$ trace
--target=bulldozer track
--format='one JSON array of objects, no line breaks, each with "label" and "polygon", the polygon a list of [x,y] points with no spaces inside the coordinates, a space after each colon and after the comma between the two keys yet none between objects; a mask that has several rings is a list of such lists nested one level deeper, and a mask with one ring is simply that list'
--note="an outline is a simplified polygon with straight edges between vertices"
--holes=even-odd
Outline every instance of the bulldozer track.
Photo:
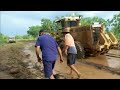
[{"label": "bulldozer track", "polygon": [[111,72],[111,73],[120,75],[120,69],[111,68],[111,67],[100,64],[98,64],[91,62],[84,61],[80,61],[81,63],[92,66],[96,67],[97,69],[101,69]]},{"label": "bulldozer track", "polygon": [[118,58],[120,58],[120,55],[115,54],[111,53],[107,53],[109,54],[106,54],[106,56]]},{"label": "bulldozer track", "polygon": [[[109,53],[107,54],[115,55],[117,54]],[[119,54],[118,56],[120,56]]]}]

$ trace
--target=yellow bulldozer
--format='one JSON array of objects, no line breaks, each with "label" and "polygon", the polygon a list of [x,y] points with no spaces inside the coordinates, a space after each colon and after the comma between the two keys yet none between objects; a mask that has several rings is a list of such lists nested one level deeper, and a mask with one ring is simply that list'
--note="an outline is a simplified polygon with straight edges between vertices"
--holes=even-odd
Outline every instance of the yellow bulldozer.
[{"label": "yellow bulldozer", "polygon": [[[105,28],[104,25],[97,22],[91,25],[81,25],[80,22],[81,18],[80,17],[70,16],[69,17],[65,17],[60,19],[56,21],[57,23],[61,24],[62,29],[58,32],[60,33],[63,29],[64,31],[64,28],[68,27],[72,28],[70,30],[70,32],[73,37],[74,38],[78,53],[77,56],[77,58],[85,58],[85,56],[96,56],[98,55],[107,53],[112,47],[113,46],[117,44],[118,42],[116,38],[113,33],[110,32],[108,33],[105,32]],[[61,42],[63,37],[60,37],[58,41],[60,40],[59,45],[60,43],[61,47],[64,42]],[[63,35],[59,34],[57,34],[61,36]]]}]

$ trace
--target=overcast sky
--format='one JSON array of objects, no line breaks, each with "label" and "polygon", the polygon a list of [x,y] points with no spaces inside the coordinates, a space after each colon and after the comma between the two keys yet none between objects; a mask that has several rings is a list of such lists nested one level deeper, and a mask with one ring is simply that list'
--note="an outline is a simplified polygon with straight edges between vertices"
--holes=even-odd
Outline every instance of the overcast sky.
[{"label": "overcast sky", "polygon": [[39,25],[41,24],[40,20],[43,18],[47,18],[53,20],[54,20],[56,16],[63,16],[67,14],[70,14],[74,12],[78,12],[79,14],[84,16],[85,17],[91,17],[96,16],[106,19],[110,19],[112,18],[114,14],[118,14],[120,11],[0,11],[0,25],[1,29],[0,27],[1,30],[0,30],[3,34],[11,36],[16,36],[14,35],[18,34],[22,35],[27,34],[27,31],[29,27],[35,25]]}]

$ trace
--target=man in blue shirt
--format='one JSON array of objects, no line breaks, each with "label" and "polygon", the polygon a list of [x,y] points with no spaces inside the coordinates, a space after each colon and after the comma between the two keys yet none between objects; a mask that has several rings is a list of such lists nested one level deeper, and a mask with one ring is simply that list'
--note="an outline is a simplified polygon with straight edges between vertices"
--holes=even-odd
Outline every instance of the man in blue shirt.
[{"label": "man in blue shirt", "polygon": [[[45,33],[45,30],[40,30],[39,34],[39,38],[37,40],[35,45],[36,49],[35,48],[36,52],[36,55],[38,59],[38,63],[39,62],[43,61],[44,69],[45,77],[50,79],[54,79],[53,70],[55,65],[56,59],[57,61],[58,54],[59,52],[60,58],[60,62],[63,62],[63,59],[61,50],[54,38],[48,34]],[[40,50],[41,48],[42,56],[42,60],[39,55],[40,54]]]}]

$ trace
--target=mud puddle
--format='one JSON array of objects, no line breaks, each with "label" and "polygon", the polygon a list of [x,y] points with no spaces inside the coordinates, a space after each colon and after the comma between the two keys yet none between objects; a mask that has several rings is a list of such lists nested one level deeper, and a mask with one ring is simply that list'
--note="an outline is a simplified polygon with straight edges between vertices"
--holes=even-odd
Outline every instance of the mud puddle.
[{"label": "mud puddle", "polygon": [[[84,60],[88,62],[92,62],[98,64],[99,64],[110,67],[115,69],[119,69],[120,71],[120,58],[113,57],[102,55],[95,57],[90,57]],[[107,53],[110,54],[114,55],[112,54],[114,54],[118,56],[119,54],[120,56],[120,51],[118,50],[109,50],[111,51]]]},{"label": "mud puddle", "polygon": [[[33,74],[37,76],[36,80],[37,79],[43,79],[44,78],[43,69],[43,64],[38,63],[35,53],[35,50],[33,50],[34,48],[34,43],[27,43],[29,44],[25,45],[23,51],[25,55],[25,58],[23,62],[27,64],[27,69],[29,69]],[[40,56],[41,56],[41,55],[40,54]]]}]

